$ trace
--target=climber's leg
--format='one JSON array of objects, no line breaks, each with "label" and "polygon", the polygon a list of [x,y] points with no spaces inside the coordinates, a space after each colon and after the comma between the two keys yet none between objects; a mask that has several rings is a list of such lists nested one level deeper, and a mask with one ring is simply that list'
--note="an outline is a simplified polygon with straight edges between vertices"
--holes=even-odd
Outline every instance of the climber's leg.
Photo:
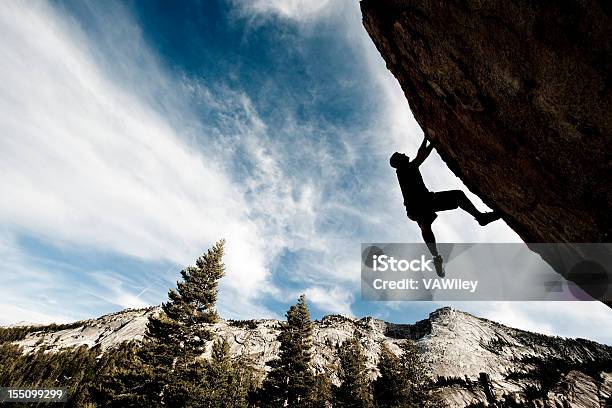
[{"label": "climber's leg", "polygon": [[433,257],[438,256],[438,254],[435,237],[431,227],[431,223],[422,221],[419,221],[418,224],[421,230],[422,235],[423,239]]},{"label": "climber's leg", "polygon": [[467,212],[471,215],[476,218],[482,214],[470,201],[463,191],[459,190],[451,190],[449,191],[433,192],[433,203],[434,211],[445,211],[460,208]]},{"label": "climber's leg", "polygon": [[462,209],[474,217],[478,221],[480,225],[485,225],[500,218],[499,214],[495,212],[483,213],[478,210],[472,203],[462,190],[451,190],[447,191],[437,192],[433,193],[433,203],[434,211],[441,211],[450,210],[458,208]]},{"label": "climber's leg", "polygon": [[445,276],[445,272],[443,266],[443,260],[441,256],[438,252],[436,244],[435,237],[431,228],[431,222],[425,221],[419,221],[418,223],[422,233],[422,236],[428,248],[434,259],[434,265],[438,276],[443,277]]}]

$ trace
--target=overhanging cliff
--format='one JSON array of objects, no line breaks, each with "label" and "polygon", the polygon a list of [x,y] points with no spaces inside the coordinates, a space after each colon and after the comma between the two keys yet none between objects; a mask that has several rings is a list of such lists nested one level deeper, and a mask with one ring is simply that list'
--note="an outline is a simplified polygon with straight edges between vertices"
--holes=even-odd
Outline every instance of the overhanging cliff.
[{"label": "overhanging cliff", "polygon": [[539,2],[462,0],[449,2],[418,0],[361,0],[364,25],[390,70],[399,81],[416,119],[429,138],[438,141],[437,150],[450,169],[491,208],[501,210],[505,221],[527,242],[610,242],[612,233],[612,92],[612,3],[603,1],[582,2],[572,1]]}]

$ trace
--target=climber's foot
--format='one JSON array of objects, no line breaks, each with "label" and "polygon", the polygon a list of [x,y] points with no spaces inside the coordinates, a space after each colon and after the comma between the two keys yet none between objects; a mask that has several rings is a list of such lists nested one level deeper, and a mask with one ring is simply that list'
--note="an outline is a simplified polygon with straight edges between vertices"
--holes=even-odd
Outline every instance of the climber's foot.
[{"label": "climber's foot", "polygon": [[441,256],[442,255],[438,255],[433,258],[434,262],[435,269],[438,276],[443,278],[445,275],[445,271],[443,265],[443,260]]},{"label": "climber's foot", "polygon": [[494,212],[483,213],[476,218],[476,219],[481,226],[487,225],[488,224],[501,218],[501,214],[497,212],[493,211]]}]

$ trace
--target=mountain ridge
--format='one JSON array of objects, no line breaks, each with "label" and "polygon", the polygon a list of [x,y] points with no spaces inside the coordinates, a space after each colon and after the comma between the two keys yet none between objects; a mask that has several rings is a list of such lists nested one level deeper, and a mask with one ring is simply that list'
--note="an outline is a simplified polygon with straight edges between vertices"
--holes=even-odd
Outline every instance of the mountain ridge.
[{"label": "mountain ridge", "polygon": [[[399,343],[408,339],[415,341],[429,374],[435,381],[445,400],[452,406],[467,406],[487,401],[486,389],[490,387],[494,399],[511,397],[520,402],[543,382],[542,370],[550,369],[554,380],[542,394],[543,401],[561,404],[571,400],[575,407],[590,407],[612,398],[612,347],[588,340],[555,337],[513,328],[448,307],[431,312],[428,318],[409,324],[392,323],[371,317],[353,318],[337,315],[330,315],[314,322],[314,342],[313,365],[316,372],[329,371],[336,382],[337,363],[336,348],[356,332],[364,349],[369,376],[375,378],[380,347],[384,342],[394,353],[399,353]],[[148,317],[160,311],[158,306],[142,309],[130,309],[71,324],[59,331],[47,331],[39,327],[15,343],[23,348],[24,354],[41,350],[55,352],[77,346],[100,347],[101,351],[130,340],[142,341]],[[274,319],[222,320],[209,326],[215,338],[223,337],[228,341],[232,356],[248,355],[257,369],[264,375],[267,369],[266,363],[278,356],[279,346],[277,339],[281,321]],[[212,341],[207,344],[205,356],[210,356]],[[573,394],[565,391],[574,389]]]}]

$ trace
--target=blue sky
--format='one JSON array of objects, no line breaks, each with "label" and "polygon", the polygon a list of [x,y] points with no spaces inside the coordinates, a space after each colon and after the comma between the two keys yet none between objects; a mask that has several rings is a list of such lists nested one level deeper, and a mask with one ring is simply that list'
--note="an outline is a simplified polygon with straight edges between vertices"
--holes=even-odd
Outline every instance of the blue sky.
[{"label": "blue sky", "polygon": [[[3,2],[0,6],[0,110],[0,241],[0,323],[62,321],[93,317],[120,309],[161,303],[182,269],[219,238],[227,239],[227,274],[220,289],[219,310],[225,318],[278,317],[305,291],[315,318],[330,313],[371,315],[402,323],[421,319],[442,304],[361,302],[359,295],[359,251],[361,242],[418,242],[417,228],[405,218],[400,192],[387,158],[394,151],[414,152],[423,137],[400,89],[362,27],[358,3],[352,0],[225,0],[196,2],[137,1],[127,2]],[[510,325],[553,334],[585,337],[612,343],[612,313],[598,303],[465,303],[454,306]],[[433,228],[443,242],[516,242],[519,238],[500,221],[482,229],[466,214],[455,212],[441,215]],[[422,171],[431,189],[464,188],[434,152]],[[474,196],[469,195],[482,210],[486,207]]]}]

